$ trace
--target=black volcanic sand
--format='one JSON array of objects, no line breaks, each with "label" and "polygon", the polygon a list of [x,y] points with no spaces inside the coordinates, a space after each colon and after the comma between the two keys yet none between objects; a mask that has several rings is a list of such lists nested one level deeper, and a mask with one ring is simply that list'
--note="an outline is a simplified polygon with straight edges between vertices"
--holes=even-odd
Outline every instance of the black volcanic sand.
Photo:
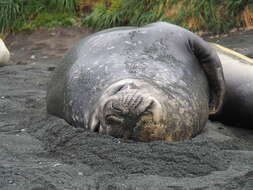
[{"label": "black volcanic sand", "polygon": [[235,51],[247,56],[251,58],[253,58],[253,30],[248,30],[250,31],[242,31],[240,32],[238,31],[234,33],[229,34],[222,37],[205,37],[206,40],[211,42],[215,42],[216,43],[224,46]]},{"label": "black volcanic sand", "polygon": [[85,29],[73,28],[67,29],[60,28],[52,30],[42,30],[29,34],[22,33],[15,36],[9,36],[6,43],[12,52],[12,62],[18,64],[0,67],[0,189],[7,190],[127,190],[189,190],[214,190],[218,189],[225,190],[253,190],[253,130],[249,130],[229,127],[221,124],[208,122],[205,131],[197,137],[189,141],[171,143],[165,142],[159,142],[143,143],[123,140],[86,131],[72,127],[62,120],[52,116],[47,115],[45,100],[47,83],[51,74],[64,52],[77,40],[88,33]]}]

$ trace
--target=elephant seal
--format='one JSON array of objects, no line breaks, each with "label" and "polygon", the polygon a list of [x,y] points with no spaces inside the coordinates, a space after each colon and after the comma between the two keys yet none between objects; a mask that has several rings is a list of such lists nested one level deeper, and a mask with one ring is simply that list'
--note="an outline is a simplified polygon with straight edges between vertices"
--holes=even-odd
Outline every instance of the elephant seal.
[{"label": "elephant seal", "polygon": [[211,117],[211,120],[219,121],[225,124],[230,125],[241,127],[252,128],[253,118],[253,61],[245,58],[241,55],[225,48],[218,46],[217,49],[218,54],[221,60],[222,65],[225,79],[226,91],[224,99],[224,103],[222,107],[219,112]]},{"label": "elephant seal", "polygon": [[221,107],[225,90],[223,72],[218,56],[210,46],[199,37],[187,30],[178,26],[163,22],[159,22],[141,27],[121,27],[104,30],[81,40],[64,58],[53,76],[48,88],[47,99],[47,109],[49,113],[62,118],[72,125],[79,127],[83,127],[96,132],[122,138],[127,138],[142,141],[164,140],[169,141],[175,141],[189,139],[199,134],[205,125],[209,115],[218,111]]},{"label": "elephant seal", "polygon": [[1,38],[0,39],[0,66],[6,65],[8,63],[10,58],[10,54],[6,46]]}]

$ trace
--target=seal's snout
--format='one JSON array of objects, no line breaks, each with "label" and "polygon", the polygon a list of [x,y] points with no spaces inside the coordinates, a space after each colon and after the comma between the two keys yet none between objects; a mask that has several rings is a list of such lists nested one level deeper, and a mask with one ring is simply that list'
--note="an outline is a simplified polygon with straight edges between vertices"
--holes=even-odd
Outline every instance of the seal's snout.
[{"label": "seal's snout", "polygon": [[146,96],[137,92],[136,90],[130,90],[123,93],[119,93],[116,95],[105,104],[104,111],[104,120],[105,118],[107,124],[115,124],[124,126],[130,128],[134,128],[137,122],[141,119],[143,115],[148,115],[152,117],[154,121],[155,122],[159,122],[162,110],[160,109],[162,109],[159,103],[153,98],[149,96]]},{"label": "seal's snout", "polygon": [[147,139],[146,136],[152,136],[152,138],[150,139],[154,139],[152,129],[154,125],[158,131],[162,127],[165,122],[167,111],[165,108],[166,96],[161,96],[162,91],[158,88],[155,88],[155,86],[147,82],[135,79],[126,79],[113,84],[108,88],[100,99],[100,103],[96,107],[94,111],[90,117],[88,126],[92,131],[96,131],[103,134],[107,134],[116,137],[124,138],[128,138],[145,141]]},{"label": "seal's snout", "polygon": [[158,100],[153,97],[148,93],[141,93],[134,90],[128,90],[123,93],[119,93],[114,95],[105,105],[104,110],[104,116],[103,118],[106,128],[105,130],[107,134],[117,137],[131,138],[136,140],[147,141],[147,139],[159,139],[160,135],[156,135],[156,133],[161,134],[157,132],[153,135],[153,130],[150,129],[154,128],[157,131],[160,131],[164,117],[164,112],[161,105]]},{"label": "seal's snout", "polygon": [[132,93],[132,91],[126,92],[122,92],[113,97],[113,99],[109,101],[109,105],[112,111],[119,114],[124,115],[134,116],[138,116],[144,112],[155,103],[154,102],[152,99],[148,99],[148,98],[140,94],[134,90]]},{"label": "seal's snout", "polygon": [[143,96],[139,94],[137,90],[130,90],[128,91],[122,91],[117,95],[115,100],[112,102],[112,106],[113,110],[122,112],[122,114],[129,114],[138,115],[140,111],[141,104],[145,103],[143,102],[145,101]]}]

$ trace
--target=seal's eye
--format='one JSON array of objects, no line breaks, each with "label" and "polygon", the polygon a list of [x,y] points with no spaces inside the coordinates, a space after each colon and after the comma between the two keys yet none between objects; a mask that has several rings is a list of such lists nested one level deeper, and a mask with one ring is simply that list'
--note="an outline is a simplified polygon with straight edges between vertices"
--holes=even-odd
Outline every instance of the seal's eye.
[{"label": "seal's eye", "polygon": [[121,85],[119,86],[113,90],[112,95],[115,95],[116,94],[123,89],[125,85]]},{"label": "seal's eye", "polygon": [[113,125],[119,125],[123,123],[123,119],[118,117],[114,115],[108,115],[107,117],[106,115],[105,122],[106,120],[106,124]]}]

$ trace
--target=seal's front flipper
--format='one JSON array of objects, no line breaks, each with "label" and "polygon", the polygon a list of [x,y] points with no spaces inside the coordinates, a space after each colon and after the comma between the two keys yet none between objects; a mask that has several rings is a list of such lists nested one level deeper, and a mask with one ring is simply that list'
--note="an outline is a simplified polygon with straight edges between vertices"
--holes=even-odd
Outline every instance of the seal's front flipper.
[{"label": "seal's front flipper", "polygon": [[199,61],[199,62],[203,69],[207,77],[210,89],[210,101],[209,106],[210,110],[209,114],[214,114],[218,112],[222,106],[223,101],[225,92],[225,83],[223,71],[221,63],[219,58],[215,50],[211,48],[209,44],[199,37],[194,35],[192,35],[189,40],[189,46],[192,51]]}]

